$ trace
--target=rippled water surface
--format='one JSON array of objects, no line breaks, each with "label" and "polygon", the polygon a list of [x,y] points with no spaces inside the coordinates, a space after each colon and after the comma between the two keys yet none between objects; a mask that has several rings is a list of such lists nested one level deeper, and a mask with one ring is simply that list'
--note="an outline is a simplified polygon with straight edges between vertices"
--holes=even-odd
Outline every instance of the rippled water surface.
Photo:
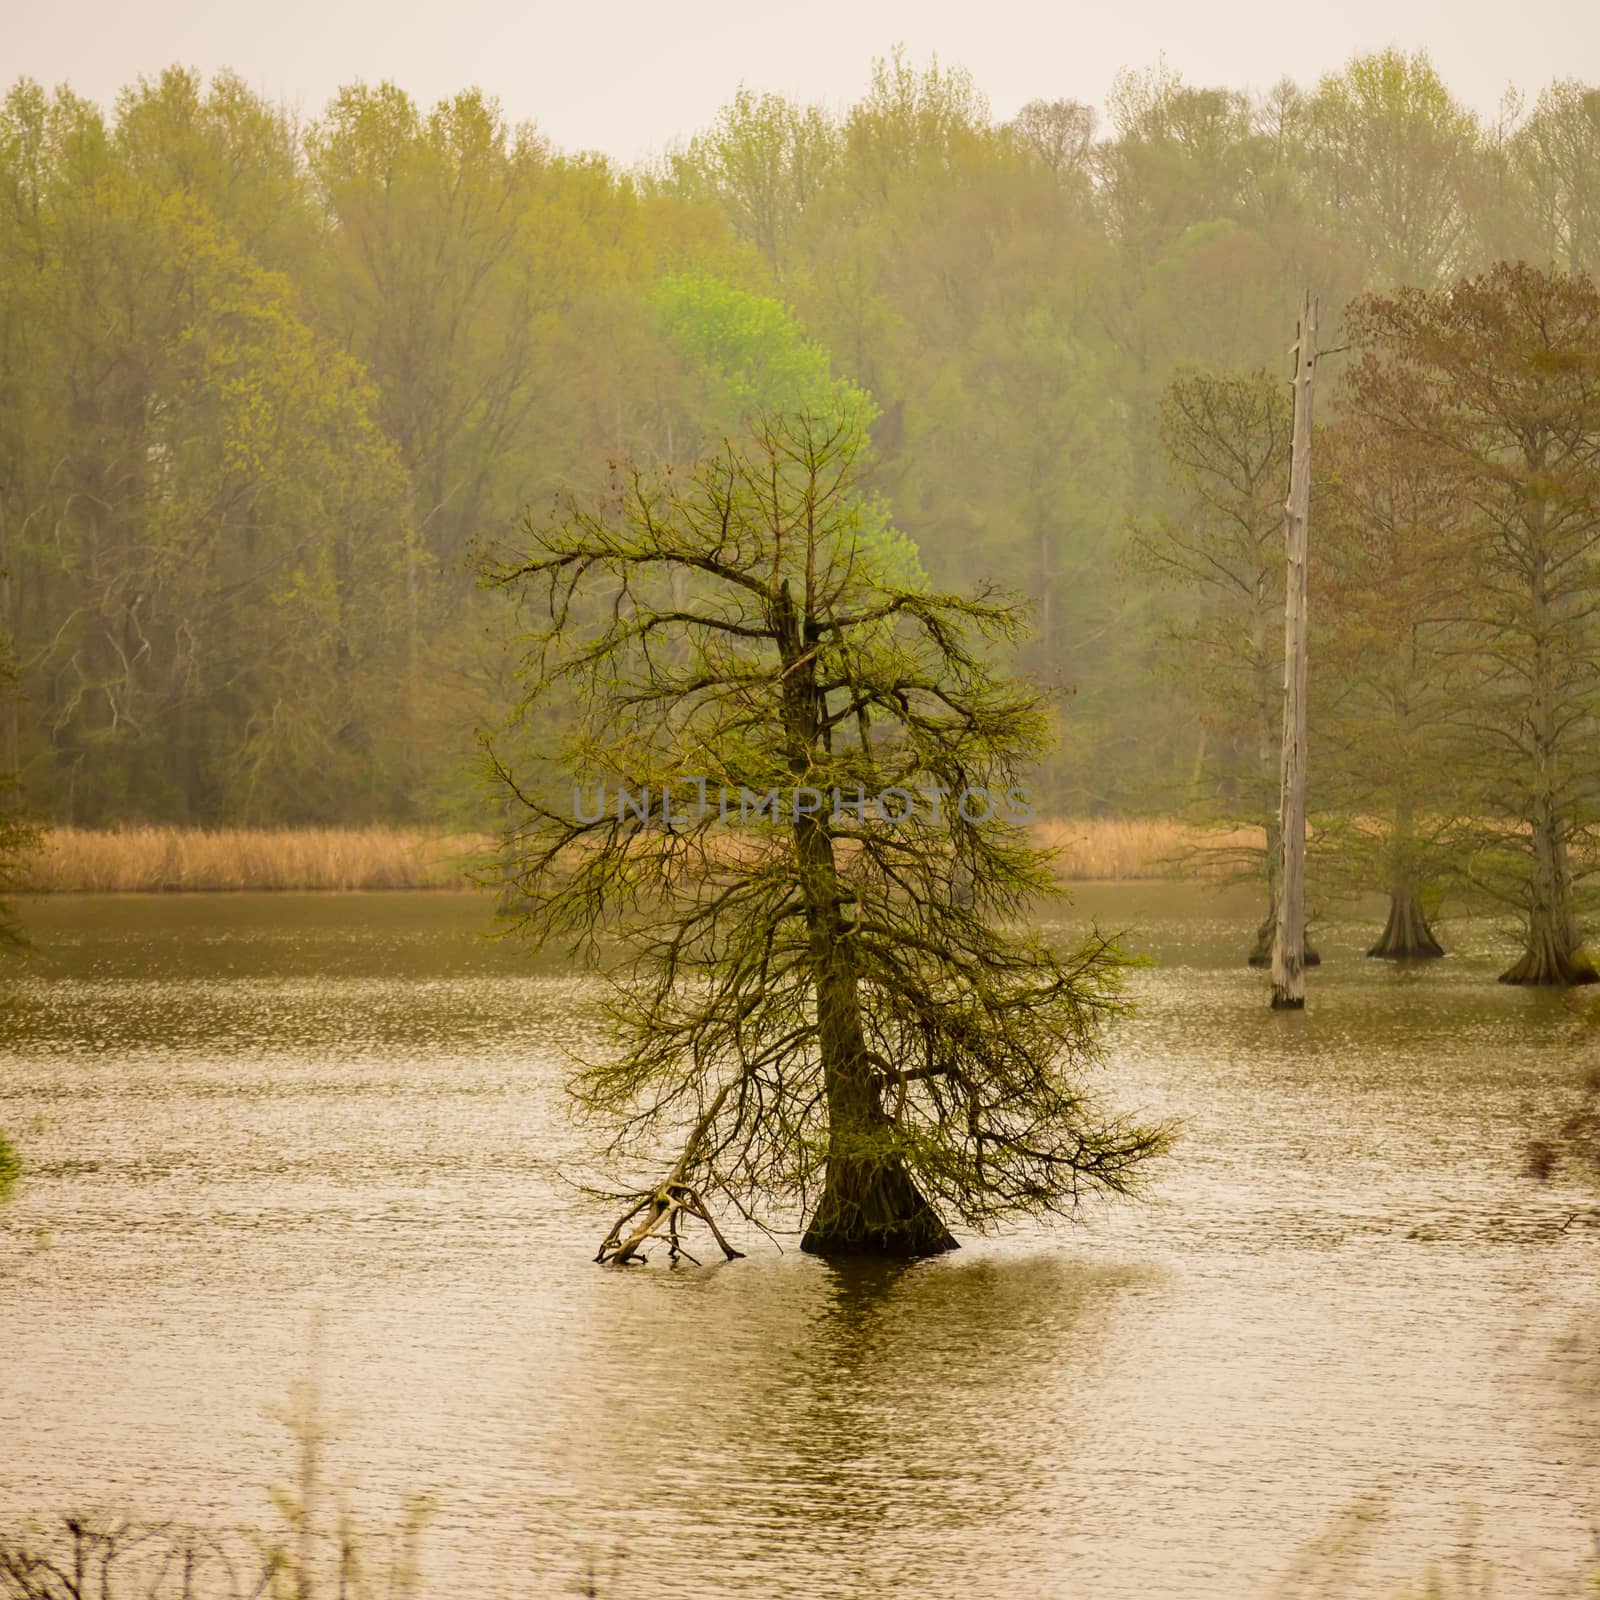
[{"label": "rippled water surface", "polygon": [[1581,1002],[1497,987],[1492,930],[1456,929],[1464,953],[1417,973],[1360,960],[1365,924],[1326,928],[1305,1016],[1270,1015],[1262,977],[1238,965],[1253,907],[1198,890],[1108,885],[1080,891],[1076,915],[1123,927],[1156,962],[1133,978],[1138,1013],[1116,1031],[1103,1077],[1111,1098],[1183,1126],[1146,1203],[1098,1211],[1079,1226],[982,1241],[913,1268],[840,1271],[754,1238],[749,1260],[702,1270],[606,1272],[589,1261],[612,1216],[569,1183],[583,1145],[562,1114],[563,1051],[586,1038],[586,982],[484,937],[484,902],[460,895],[72,898],[27,907],[40,950],[2,1019],[0,1118],[29,1167],[0,1223],[0,1522],[93,1506],[222,1523],[270,1521],[266,1489],[294,1472],[279,1411],[317,1346],[332,1482],[364,1521],[391,1524],[418,1494],[436,1503],[423,1554],[430,1594],[573,1594],[592,1565],[608,1597],[1264,1594],[1361,1523],[1357,1593],[1394,1594],[1472,1534],[1503,1595],[1575,1593],[1600,1495],[1595,1411],[1571,1343],[1600,1300],[1600,1229],[1566,1225],[1583,1198],[1518,1176],[1527,1108],[1576,1077]]}]

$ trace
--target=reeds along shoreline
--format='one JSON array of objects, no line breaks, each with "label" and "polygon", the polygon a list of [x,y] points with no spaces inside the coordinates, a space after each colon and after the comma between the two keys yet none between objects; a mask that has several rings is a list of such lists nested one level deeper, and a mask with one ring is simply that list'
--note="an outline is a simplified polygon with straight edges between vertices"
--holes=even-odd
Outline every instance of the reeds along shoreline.
[{"label": "reeds along shoreline", "polygon": [[162,826],[138,826],[105,831],[74,828],[47,829],[38,853],[19,865],[20,886],[27,892],[54,893],[176,892],[180,891],[458,889],[467,885],[469,865],[492,844],[486,837],[400,827],[211,830]]},{"label": "reeds along shoreline", "polygon": [[[161,826],[137,826],[111,830],[47,829],[40,851],[21,866],[22,886],[26,892],[68,893],[459,889],[468,885],[471,866],[491,856],[495,844],[488,836],[403,827],[208,830]],[[1167,876],[1173,859],[1201,843],[1260,847],[1260,834],[1205,835],[1183,823],[1161,819],[1057,819],[1033,824],[1038,843],[1055,850],[1062,881],[1138,880]]]}]

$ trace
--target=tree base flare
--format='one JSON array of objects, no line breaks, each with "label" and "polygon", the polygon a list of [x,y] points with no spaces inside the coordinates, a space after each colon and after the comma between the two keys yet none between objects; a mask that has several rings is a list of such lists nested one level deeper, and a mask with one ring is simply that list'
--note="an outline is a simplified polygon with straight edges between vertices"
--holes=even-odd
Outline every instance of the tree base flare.
[{"label": "tree base flare", "polygon": [[1415,894],[1407,891],[1395,891],[1391,896],[1389,915],[1385,928],[1379,939],[1366,953],[1369,958],[1403,961],[1442,958],[1445,952],[1435,937],[1419,900]]},{"label": "tree base flare", "polygon": [[959,1248],[958,1243],[901,1165],[895,1164],[863,1170],[853,1165],[840,1171],[837,1165],[830,1167],[824,1193],[801,1242],[802,1251],[824,1257],[869,1257],[907,1259],[943,1253]]},{"label": "tree base flare", "polygon": [[1600,972],[1586,951],[1570,948],[1547,934],[1531,938],[1525,952],[1513,967],[1498,977],[1501,983],[1525,986],[1575,987],[1600,982]]}]

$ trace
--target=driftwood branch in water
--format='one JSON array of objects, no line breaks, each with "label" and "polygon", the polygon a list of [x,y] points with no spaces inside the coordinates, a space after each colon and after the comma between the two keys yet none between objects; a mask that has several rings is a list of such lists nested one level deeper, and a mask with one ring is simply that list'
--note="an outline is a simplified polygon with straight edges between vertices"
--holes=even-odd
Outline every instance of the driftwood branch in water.
[{"label": "driftwood branch in water", "polygon": [[632,1207],[614,1224],[594,1259],[599,1263],[621,1265],[646,1259],[638,1252],[651,1238],[666,1238],[671,1262],[681,1255],[698,1266],[698,1261],[682,1246],[678,1231],[684,1214],[698,1219],[706,1225],[726,1259],[741,1259],[743,1254],[732,1247],[718,1228],[701,1193],[686,1180],[704,1140],[727,1097],[730,1086],[725,1086],[698,1120],[672,1170],[661,1184],[636,1196]]}]

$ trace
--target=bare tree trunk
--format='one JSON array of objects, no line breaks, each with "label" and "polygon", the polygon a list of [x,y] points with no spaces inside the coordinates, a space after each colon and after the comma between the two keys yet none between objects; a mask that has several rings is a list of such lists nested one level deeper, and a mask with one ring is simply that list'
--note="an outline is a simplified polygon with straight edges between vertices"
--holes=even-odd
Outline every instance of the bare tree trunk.
[{"label": "bare tree trunk", "polygon": [[1285,673],[1281,808],[1282,862],[1272,960],[1272,1008],[1297,1010],[1305,1005],[1304,915],[1307,637],[1307,540],[1309,504],[1312,389],[1316,355],[1317,307],[1308,292],[1304,293],[1297,346],[1290,489],[1286,512],[1287,575],[1285,613]]},{"label": "bare tree trunk", "polygon": [[[1253,946],[1247,960],[1249,967],[1268,968],[1271,964],[1277,926],[1276,913],[1277,892],[1275,887],[1269,889],[1267,911],[1257,930]],[[1308,933],[1304,938],[1302,948],[1302,964],[1306,969],[1320,965],[1320,953],[1310,944]],[[1281,851],[1274,847],[1274,857],[1281,855]]]},{"label": "bare tree trunk", "polygon": [[[1266,652],[1266,627],[1259,604],[1253,637],[1259,677],[1257,701],[1258,757],[1262,783],[1267,783],[1275,766],[1280,766],[1280,803],[1281,807],[1281,728],[1275,727],[1281,700],[1281,690],[1274,691],[1270,662]],[[1276,936],[1283,854],[1282,847],[1281,814],[1278,806],[1266,810],[1266,797],[1263,793],[1266,884],[1266,907],[1246,963],[1252,967],[1269,968]],[[1305,967],[1320,965],[1320,956],[1309,944],[1303,941],[1302,962]]]}]

